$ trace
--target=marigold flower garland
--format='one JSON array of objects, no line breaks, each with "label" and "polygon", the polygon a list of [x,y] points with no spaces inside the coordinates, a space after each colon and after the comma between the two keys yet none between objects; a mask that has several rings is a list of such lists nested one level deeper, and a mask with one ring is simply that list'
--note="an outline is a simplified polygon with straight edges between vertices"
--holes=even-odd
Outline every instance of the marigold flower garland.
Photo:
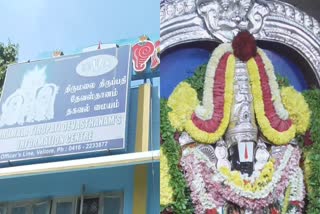
[{"label": "marigold flower garland", "polygon": [[171,177],[169,173],[168,161],[166,156],[163,152],[163,150],[161,146],[160,148],[160,191],[160,205],[163,206],[167,206],[172,203],[173,203],[173,190],[170,184]]},{"label": "marigold flower garland", "polygon": [[309,128],[310,122],[311,112],[309,109],[309,107],[304,98],[303,95],[298,92],[292,87],[285,87],[281,89],[281,95],[284,105],[289,112],[290,116],[296,127],[297,133],[300,134],[304,134],[307,130]]},{"label": "marigold flower garland", "polygon": [[190,135],[194,139],[199,142],[206,143],[215,143],[224,134],[227,127],[229,123],[233,94],[233,81],[235,66],[235,58],[230,54],[225,54],[221,61],[222,61],[222,66],[226,63],[226,67],[224,70],[223,68],[217,69],[220,72],[224,72],[224,75],[215,74],[215,84],[213,92],[215,107],[214,112],[211,119],[205,121],[193,114],[190,120],[187,121],[185,125],[185,129]]},{"label": "marigold flower garland", "polygon": [[231,171],[227,168],[222,166],[219,170],[222,175],[227,179],[229,183],[237,187],[242,189],[243,191],[252,192],[257,192],[262,190],[268,183],[272,181],[272,178],[274,174],[274,167],[273,162],[271,159],[265,166],[261,172],[259,176],[254,182],[253,184],[242,179],[241,175],[239,171]]},{"label": "marigold flower garland", "polygon": [[197,98],[197,94],[196,92],[188,83],[182,82],[175,89],[171,95],[168,100],[168,104],[167,105],[173,110],[167,114],[172,126],[181,132],[184,128],[185,124],[187,120],[190,120],[192,114],[195,108],[198,106],[199,102]]},{"label": "marigold flower garland", "polygon": [[207,65],[205,76],[204,89],[203,94],[202,105],[200,105],[196,108],[195,112],[196,116],[204,120],[208,120],[212,118],[213,111],[214,107],[214,98],[212,94],[213,89],[216,82],[215,79],[216,71],[222,57],[222,56],[226,54],[227,52],[232,53],[232,49],[230,44],[226,43],[219,45],[214,51]]},{"label": "marigold flower garland", "polygon": [[[228,53],[231,45],[220,45],[214,53],[207,70],[204,91],[203,106],[199,106],[199,102],[197,99],[196,91],[187,83],[182,83],[178,85],[168,100],[168,105],[172,110],[169,114],[171,125],[180,131],[185,130],[189,133],[192,138],[201,143],[215,143],[224,133],[229,123],[233,92],[233,81],[235,66],[235,57],[230,53]],[[215,57],[223,55],[218,64]],[[210,120],[204,120],[202,119],[211,116]],[[214,111],[208,109],[213,108]]]},{"label": "marigold flower garland", "polygon": [[[187,131],[193,139],[201,143],[215,143],[224,133],[228,125],[233,94],[233,81],[235,65],[235,60],[234,55],[230,54],[231,48],[230,44],[222,44],[213,53],[208,65],[206,73],[202,106],[197,98],[197,92],[187,83],[183,82],[177,86],[168,101],[168,105],[173,110],[169,114],[169,118],[172,125],[179,131]],[[296,133],[304,133],[307,129],[310,122],[310,112],[303,96],[298,93],[288,89],[284,89],[281,96],[272,65],[270,61],[262,50],[258,48],[258,52],[255,58],[251,58],[247,63],[248,70],[250,78],[252,92],[254,99],[254,106],[258,123],[263,134],[273,143],[277,145],[287,144],[295,137]],[[304,111],[297,111],[296,104]],[[297,99],[290,99],[295,95]]]},{"label": "marigold flower garland", "polygon": [[274,68],[270,60],[262,49],[258,49],[258,53],[262,60],[264,64],[265,71],[268,77],[268,82],[269,84],[272,97],[272,101],[275,108],[277,114],[281,119],[285,120],[289,118],[289,114],[287,110],[284,106],[282,102],[282,98],[280,94],[280,91],[279,86],[277,82],[277,77],[276,77]]}]

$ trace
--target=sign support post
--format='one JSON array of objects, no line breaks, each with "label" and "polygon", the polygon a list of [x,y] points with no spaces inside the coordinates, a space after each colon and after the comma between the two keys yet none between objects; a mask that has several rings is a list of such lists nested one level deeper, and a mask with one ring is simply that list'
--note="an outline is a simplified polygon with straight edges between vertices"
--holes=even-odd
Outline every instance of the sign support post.
[{"label": "sign support post", "polygon": [[[149,138],[150,120],[150,116],[151,88],[150,84],[145,84],[139,87],[139,91],[138,106],[136,136],[135,152],[145,152],[149,150]],[[147,197],[148,175],[148,166],[145,164],[135,166],[134,188],[133,203],[133,214],[146,214],[147,208]]]}]

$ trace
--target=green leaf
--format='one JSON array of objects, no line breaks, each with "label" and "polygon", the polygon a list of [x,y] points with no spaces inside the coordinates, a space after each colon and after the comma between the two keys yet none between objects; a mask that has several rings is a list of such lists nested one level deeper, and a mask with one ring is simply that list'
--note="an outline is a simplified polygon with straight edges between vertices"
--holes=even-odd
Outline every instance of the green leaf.
[{"label": "green leaf", "polygon": [[13,63],[17,61],[18,47],[19,46],[15,44],[11,44],[9,41],[8,45],[6,45],[2,43],[0,43],[0,94],[1,94],[6,72],[7,68],[8,65]]}]

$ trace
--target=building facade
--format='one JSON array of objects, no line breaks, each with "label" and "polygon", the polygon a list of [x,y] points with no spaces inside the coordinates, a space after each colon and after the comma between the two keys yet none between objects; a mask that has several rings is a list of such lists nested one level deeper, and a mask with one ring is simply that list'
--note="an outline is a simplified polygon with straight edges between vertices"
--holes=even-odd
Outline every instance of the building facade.
[{"label": "building facade", "polygon": [[[142,37],[138,40],[122,40],[117,46],[99,45],[96,49],[72,55],[60,56],[56,53],[54,58],[9,66],[1,102],[2,107],[0,132],[2,136],[0,141],[1,157],[0,182],[1,189],[0,198],[0,213],[17,214],[37,213],[42,214],[128,214],[159,213],[159,123],[159,63],[157,42]],[[95,87],[91,88],[81,78],[102,84],[109,91],[96,91]],[[71,121],[80,121],[78,135],[74,130]],[[117,75],[122,77],[123,85],[116,85]],[[96,124],[89,122],[93,118],[97,118]],[[76,76],[68,75],[73,71],[77,71]],[[86,96],[92,92],[96,93],[94,97]],[[87,128],[91,124],[90,129],[81,129],[81,124]],[[85,137],[88,130],[92,137]],[[85,109],[87,103],[92,110]],[[38,68],[34,72],[28,68]],[[88,57],[93,62],[85,61]],[[33,99],[30,92],[35,92]],[[100,59],[102,55],[108,58]],[[114,56],[113,62],[109,56]],[[117,124],[117,118],[122,121]],[[126,54],[127,60],[122,59]],[[13,85],[18,84],[17,90]],[[144,48],[150,49],[147,53]],[[46,77],[40,78],[45,73]]]}]

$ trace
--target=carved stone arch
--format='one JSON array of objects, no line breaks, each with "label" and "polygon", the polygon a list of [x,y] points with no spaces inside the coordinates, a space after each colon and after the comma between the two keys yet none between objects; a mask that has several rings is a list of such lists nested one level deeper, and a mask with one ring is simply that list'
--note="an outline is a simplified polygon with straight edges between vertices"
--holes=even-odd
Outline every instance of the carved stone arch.
[{"label": "carved stone arch", "polygon": [[304,12],[289,4],[280,1],[272,0],[238,0],[234,1],[228,0],[162,0],[160,8],[160,28],[161,44],[160,48],[162,53],[171,47],[182,44],[197,41],[204,41],[227,42],[232,40],[233,36],[242,30],[247,30],[251,32],[257,40],[280,43],[294,50],[302,56],[311,68],[318,86],[320,85],[320,25],[318,21]]}]

